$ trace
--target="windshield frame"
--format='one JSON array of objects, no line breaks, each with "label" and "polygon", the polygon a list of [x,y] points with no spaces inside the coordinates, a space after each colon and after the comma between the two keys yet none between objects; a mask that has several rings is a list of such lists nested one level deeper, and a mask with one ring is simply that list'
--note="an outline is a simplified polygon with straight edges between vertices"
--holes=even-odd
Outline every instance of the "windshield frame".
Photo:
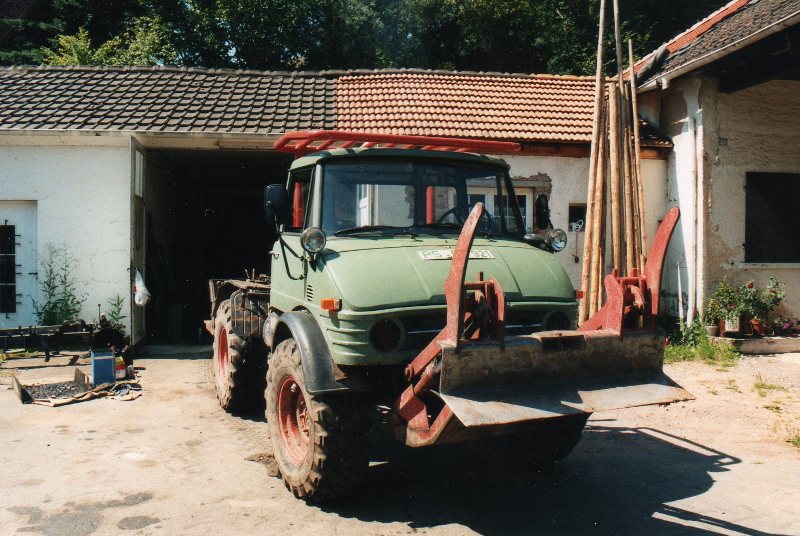
[{"label": "windshield frame", "polygon": [[[487,163],[455,160],[451,158],[437,158],[425,157],[425,163],[478,170],[486,170],[496,176],[493,195],[505,197],[516,224],[517,231],[508,231],[501,207],[499,221],[501,231],[486,234],[508,238],[522,238],[526,231],[525,223],[518,205],[516,192],[506,166],[494,165]],[[390,157],[376,155],[345,158],[332,158],[317,163],[314,177],[313,198],[315,202],[314,224],[321,228],[324,220],[326,175],[328,165],[356,165],[366,163],[413,163],[421,160],[415,155],[404,156],[395,154]],[[405,236],[395,231],[399,229],[413,230],[415,234],[460,234],[463,225],[434,225],[430,227],[416,222],[406,227],[397,226],[379,234],[386,236]],[[339,236],[331,232],[331,238],[346,238],[357,237],[359,233],[349,233]],[[365,230],[374,234],[380,230]]]}]

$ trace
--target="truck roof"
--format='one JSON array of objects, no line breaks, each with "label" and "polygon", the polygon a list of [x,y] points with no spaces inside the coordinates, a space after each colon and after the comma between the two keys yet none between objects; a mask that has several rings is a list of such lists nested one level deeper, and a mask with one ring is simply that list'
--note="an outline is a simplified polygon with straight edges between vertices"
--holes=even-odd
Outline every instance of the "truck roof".
[{"label": "truck roof", "polygon": [[501,167],[506,170],[510,167],[507,162],[501,158],[489,155],[451,151],[412,149],[382,148],[360,148],[334,149],[322,151],[303,156],[295,160],[290,167],[290,170],[311,166],[329,160],[339,160],[361,158],[390,158],[444,160],[467,163],[479,163],[494,167]]}]

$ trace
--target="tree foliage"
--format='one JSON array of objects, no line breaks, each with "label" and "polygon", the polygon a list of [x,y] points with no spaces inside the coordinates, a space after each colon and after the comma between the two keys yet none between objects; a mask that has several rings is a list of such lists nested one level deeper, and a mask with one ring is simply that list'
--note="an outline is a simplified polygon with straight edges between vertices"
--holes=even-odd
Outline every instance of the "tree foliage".
[{"label": "tree foliage", "polygon": [[[470,70],[588,74],[594,71],[599,0],[104,0],[10,0],[11,6],[0,13],[0,64],[30,63],[157,64],[258,69],[315,69],[402,67]],[[645,54],[722,5],[725,0],[620,0],[623,39],[633,38],[637,54]],[[608,0],[607,54],[606,69],[616,71],[611,6]]]}]

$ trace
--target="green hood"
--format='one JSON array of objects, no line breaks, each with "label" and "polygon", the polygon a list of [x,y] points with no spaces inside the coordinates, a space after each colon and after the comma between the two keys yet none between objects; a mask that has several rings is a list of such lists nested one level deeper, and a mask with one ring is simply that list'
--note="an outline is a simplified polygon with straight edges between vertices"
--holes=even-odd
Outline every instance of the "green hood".
[{"label": "green hood", "polygon": [[[420,252],[426,250],[454,249],[457,239],[420,237],[416,238],[374,236],[354,238],[340,238],[329,241],[321,260],[344,302],[345,308],[355,311],[366,311],[415,306],[444,304],[444,283],[451,265],[451,260],[424,260]],[[532,301],[574,301],[574,291],[566,273],[554,255],[518,241],[499,239],[475,239],[472,250],[489,251],[494,259],[469,259],[467,270],[467,280],[475,280],[480,270],[486,279],[493,277],[498,280],[509,302]]]}]

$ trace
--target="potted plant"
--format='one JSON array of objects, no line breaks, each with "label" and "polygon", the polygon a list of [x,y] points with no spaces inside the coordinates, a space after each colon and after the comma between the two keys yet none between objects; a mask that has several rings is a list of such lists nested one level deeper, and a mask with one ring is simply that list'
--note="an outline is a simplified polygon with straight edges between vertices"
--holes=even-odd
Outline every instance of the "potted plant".
[{"label": "potted plant", "polygon": [[780,304],[785,296],[785,291],[784,286],[775,279],[771,277],[766,287],[763,291],[759,292],[755,288],[752,281],[748,282],[746,286],[750,292],[746,295],[750,296],[750,305],[753,311],[751,322],[754,332],[760,335],[767,335],[770,331],[768,321],[768,317],[772,310]]},{"label": "potted plant", "polygon": [[740,305],[738,292],[724,281],[718,284],[708,303],[714,302],[715,306],[716,316],[721,320],[719,331],[723,334],[738,334],[740,331]]},{"label": "potted plant", "polygon": [[712,337],[718,336],[720,331],[719,324],[724,318],[724,310],[717,301],[717,300],[712,297],[707,303],[703,313],[703,319],[705,326],[706,333]]},{"label": "potted plant", "polygon": [[789,319],[781,317],[776,317],[771,323],[772,331],[777,335],[786,336],[790,336],[795,335],[796,331],[794,322]]},{"label": "potted plant", "polygon": [[779,305],[785,296],[784,286],[772,277],[764,290],[760,290],[751,279],[737,288],[733,288],[724,281],[719,284],[710,298],[704,314],[707,324],[717,320],[721,319],[720,332],[724,334],[740,334],[749,335],[755,333],[762,336],[771,333],[768,318],[773,309]]}]

